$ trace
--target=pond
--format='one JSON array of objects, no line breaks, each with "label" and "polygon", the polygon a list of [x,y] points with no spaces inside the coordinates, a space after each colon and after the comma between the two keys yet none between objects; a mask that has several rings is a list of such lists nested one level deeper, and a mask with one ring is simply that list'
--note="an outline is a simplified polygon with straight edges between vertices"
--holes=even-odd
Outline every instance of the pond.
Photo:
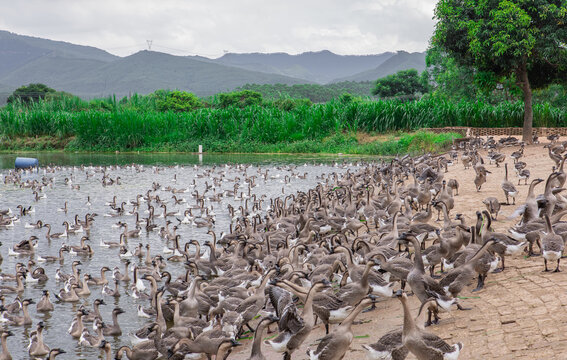
[{"label": "pond", "polygon": [[[236,209],[247,206],[252,212],[252,197],[262,201],[259,215],[264,216],[271,199],[314,188],[318,182],[333,181],[332,173],[341,174],[349,170],[354,171],[363,165],[356,162],[354,158],[309,156],[203,155],[202,163],[197,155],[175,154],[90,154],[38,153],[24,156],[40,158],[40,164],[52,163],[57,165],[23,173],[18,181],[13,184],[11,176],[15,155],[1,155],[2,179],[9,179],[0,183],[0,210],[10,209],[17,220],[12,227],[0,229],[1,252],[3,257],[2,272],[13,274],[17,262],[27,263],[31,256],[9,256],[8,249],[33,235],[39,237],[34,267],[42,266],[50,279],[44,284],[26,283],[21,298],[31,298],[38,303],[44,288],[57,295],[65,283],[56,280],[55,275],[58,269],[65,274],[71,274],[71,262],[81,260],[81,273],[99,277],[101,267],[118,268],[123,272],[125,259],[119,257],[119,249],[100,246],[102,242],[118,242],[123,229],[113,226],[119,221],[127,223],[129,231],[136,228],[134,211],[138,211],[140,219],[148,217],[149,203],[141,202],[138,208],[132,204],[139,195],[145,195],[149,191],[160,199],[172,215],[161,217],[165,209],[153,199],[156,217],[152,221],[159,229],[167,225],[171,232],[176,225],[176,232],[180,237],[180,247],[194,239],[202,243],[213,238],[207,232],[209,228],[180,223],[186,209],[197,207],[197,197],[205,196],[205,210],[192,209],[192,216],[214,216],[215,222],[211,228],[219,237],[222,232],[228,232],[232,218],[227,210],[229,203]],[[111,312],[117,306],[126,311],[118,317],[124,335],[117,337],[106,336],[114,352],[122,345],[131,345],[129,334],[149,323],[150,319],[138,317],[137,305],[149,306],[149,301],[132,298],[131,283],[120,283],[121,298],[116,298],[101,295],[101,286],[90,285],[92,293],[76,303],[57,302],[52,295],[55,310],[47,314],[36,312],[36,304],[30,307],[33,326],[6,325],[15,335],[8,338],[8,348],[15,359],[28,358],[27,348],[30,334],[41,320],[45,325],[44,341],[52,348],[60,347],[68,352],[57,358],[66,359],[84,359],[103,358],[100,349],[81,346],[67,331],[79,306],[91,309],[94,299],[103,298],[108,305],[100,306],[104,322],[111,324]],[[51,224],[54,232],[64,232],[63,221],[74,223],[75,214],[82,220],[87,213],[98,214],[89,231],[59,239],[46,239],[47,228],[32,229],[25,226],[40,221]],[[172,242],[161,238],[158,231],[147,232],[143,224],[140,237],[127,239],[127,245],[132,254],[138,244],[149,245],[152,256],[161,255],[166,258],[172,255],[163,251],[173,246]],[[77,246],[82,235],[88,235],[94,253],[92,257],[75,256],[64,252],[64,262],[37,262],[39,256],[56,255],[63,244]],[[186,269],[183,262],[168,262],[166,269],[176,278],[185,274]],[[37,199],[29,185],[35,180],[46,184],[39,194],[46,197]],[[108,204],[115,196],[117,206],[124,202],[125,214],[117,216]],[[36,211],[28,215],[19,216],[18,205],[31,206]],[[145,266],[144,260],[132,256],[131,263]],[[6,293],[6,302],[11,303],[17,295]],[[90,333],[94,334],[91,323],[87,323]],[[0,284],[14,286],[15,282],[4,282]],[[107,275],[113,288],[111,271]],[[195,246],[190,246],[190,252],[195,253]],[[175,203],[174,194],[181,203]],[[67,212],[62,211],[67,203]]]}]

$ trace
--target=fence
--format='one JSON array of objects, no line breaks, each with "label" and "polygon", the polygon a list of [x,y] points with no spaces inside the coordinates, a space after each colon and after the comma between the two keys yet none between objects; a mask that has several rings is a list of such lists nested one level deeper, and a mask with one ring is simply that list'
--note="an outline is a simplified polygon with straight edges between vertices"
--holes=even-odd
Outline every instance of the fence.
[{"label": "fence", "polygon": [[[443,128],[427,128],[423,130],[438,134],[452,132],[458,133],[464,136],[521,136],[523,129],[519,127],[497,128],[484,128],[462,127],[445,127]],[[549,128],[540,127],[532,129],[532,133],[542,137],[545,137],[552,134],[557,134],[561,136],[567,136],[567,127]]]}]

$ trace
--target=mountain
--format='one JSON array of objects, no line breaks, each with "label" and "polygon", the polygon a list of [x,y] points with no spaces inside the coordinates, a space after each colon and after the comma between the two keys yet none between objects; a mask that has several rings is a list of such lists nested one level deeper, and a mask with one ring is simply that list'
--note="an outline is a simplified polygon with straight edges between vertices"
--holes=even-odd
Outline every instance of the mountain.
[{"label": "mountain", "polygon": [[214,60],[199,56],[177,56],[151,51],[142,51],[126,57],[118,57],[98,48],[15,34],[0,30],[0,103],[17,87],[31,83],[43,83],[57,90],[69,92],[87,98],[106,96],[115,94],[119,97],[134,93],[147,94],[159,89],[176,89],[190,91],[199,96],[206,96],[234,89],[249,84],[285,84],[328,83],[334,80],[375,80],[381,76],[412,67],[422,70],[425,65],[424,54],[399,52],[357,56],[351,55],[338,55],[328,51],[310,52],[294,55],[283,53],[264,54],[260,53],[236,54],[230,53]]},{"label": "mountain", "polygon": [[67,58],[96,60],[104,62],[110,62],[116,60],[118,57],[97,48],[88,46],[75,45],[70,43],[14,34],[9,32],[0,30],[0,78],[15,70],[33,61],[46,56],[57,54],[62,57]]},{"label": "mountain", "polygon": [[331,82],[354,81],[358,82],[365,81],[373,81],[388,75],[393,74],[401,70],[405,70],[413,68],[420,72],[426,69],[425,58],[426,53],[422,52],[410,53],[403,51],[399,51],[395,55],[390,57],[380,65],[372,69],[360,72],[350,76],[335,79]]},{"label": "mountain", "polygon": [[374,55],[337,55],[327,50],[316,52],[307,52],[296,55],[292,55],[285,53],[273,53],[269,54],[259,53],[254,53],[238,54],[230,53],[214,60],[217,63],[238,67],[246,69],[289,76],[308,80],[319,83],[327,83],[336,78],[349,76],[363,71],[370,70],[382,64],[395,54],[390,52]]},{"label": "mountain", "polygon": [[97,97],[115,94],[119,97],[134,93],[148,94],[158,89],[178,89],[191,91],[200,96],[207,96],[224,91],[228,91],[247,83],[255,83],[270,84],[277,83],[290,84],[305,83],[305,80],[276,75],[250,71],[168,54],[150,51],[143,51],[111,62],[63,57],[59,55],[49,55],[30,62],[0,79],[0,82],[11,85],[40,82],[58,90],[63,90],[84,97]]}]

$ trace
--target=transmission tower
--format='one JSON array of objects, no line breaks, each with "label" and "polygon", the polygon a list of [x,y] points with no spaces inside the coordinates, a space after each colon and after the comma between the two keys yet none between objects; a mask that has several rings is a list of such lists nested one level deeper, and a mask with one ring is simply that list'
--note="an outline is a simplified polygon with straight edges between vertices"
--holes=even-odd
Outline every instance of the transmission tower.
[{"label": "transmission tower", "polygon": [[148,50],[151,51],[151,47],[152,47],[153,40],[146,40],[148,46]]}]

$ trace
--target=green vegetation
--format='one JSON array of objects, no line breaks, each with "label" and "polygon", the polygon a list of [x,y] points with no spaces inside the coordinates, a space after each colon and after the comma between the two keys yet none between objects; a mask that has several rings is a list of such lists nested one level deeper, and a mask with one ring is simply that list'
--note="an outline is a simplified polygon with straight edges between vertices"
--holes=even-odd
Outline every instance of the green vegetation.
[{"label": "green vegetation", "polygon": [[480,1],[440,0],[435,8],[436,28],[431,42],[455,59],[459,64],[475,68],[485,79],[484,84],[502,83],[501,79],[514,82],[522,92],[524,105],[523,140],[531,144],[532,127],[534,118],[532,103],[532,88],[543,88],[557,81],[567,81],[567,12],[567,5],[565,1],[551,0],[525,0],[519,1],[497,0]]},{"label": "green vegetation", "polygon": [[[407,143],[394,141],[359,143],[356,138],[358,133],[386,134],[398,131],[414,131],[422,128],[452,126],[500,127],[521,126],[523,119],[523,107],[521,102],[504,102],[497,105],[463,101],[457,103],[432,97],[425,97],[418,101],[367,101],[349,96],[323,104],[302,104],[289,109],[272,102],[265,102],[261,105],[220,107],[214,101],[192,111],[157,111],[163,94],[159,93],[148,96],[136,96],[118,101],[113,97],[89,102],[74,98],[55,101],[41,101],[29,104],[19,103],[9,104],[0,111],[0,136],[4,150],[10,147],[14,139],[21,137],[52,137],[69,150],[105,151],[110,150],[177,151],[195,151],[200,143],[207,151],[226,152],[327,152],[393,154],[413,149],[414,143],[423,142],[417,147],[428,149],[428,144],[437,143],[436,139],[418,137]],[[553,108],[548,104],[536,104],[534,121],[537,126],[565,126],[567,122],[567,109]],[[50,147],[45,141],[42,146]]]},{"label": "green vegetation", "polygon": [[200,99],[193,94],[183,91],[165,91],[161,90],[154,93],[154,95],[156,98],[156,108],[158,111],[162,111],[185,112],[194,110],[202,106]]},{"label": "green vegetation", "polygon": [[376,81],[375,86],[371,93],[382,98],[391,97],[406,97],[411,99],[415,98],[418,94],[424,94],[427,90],[427,83],[422,81],[419,76],[417,70],[413,69],[406,70],[403,70],[391,75],[381,78]]},{"label": "green vegetation", "polygon": [[254,84],[246,84],[236,90],[251,90],[261,93],[264,98],[268,100],[286,99],[287,98],[300,99],[304,98],[309,100],[314,103],[321,103],[330,101],[339,98],[342,94],[347,93],[356,96],[365,97],[369,97],[374,83],[370,81],[360,82],[355,82],[347,81],[322,85],[314,84],[298,84],[294,85],[276,84],[266,84],[262,85]]},{"label": "green vegetation", "polygon": [[73,95],[62,92],[58,92],[44,84],[38,83],[33,83],[26,86],[22,86],[18,88],[8,97],[7,102],[12,103],[19,101],[26,103],[28,103],[45,99],[51,100],[63,97],[68,95],[71,96]]}]

